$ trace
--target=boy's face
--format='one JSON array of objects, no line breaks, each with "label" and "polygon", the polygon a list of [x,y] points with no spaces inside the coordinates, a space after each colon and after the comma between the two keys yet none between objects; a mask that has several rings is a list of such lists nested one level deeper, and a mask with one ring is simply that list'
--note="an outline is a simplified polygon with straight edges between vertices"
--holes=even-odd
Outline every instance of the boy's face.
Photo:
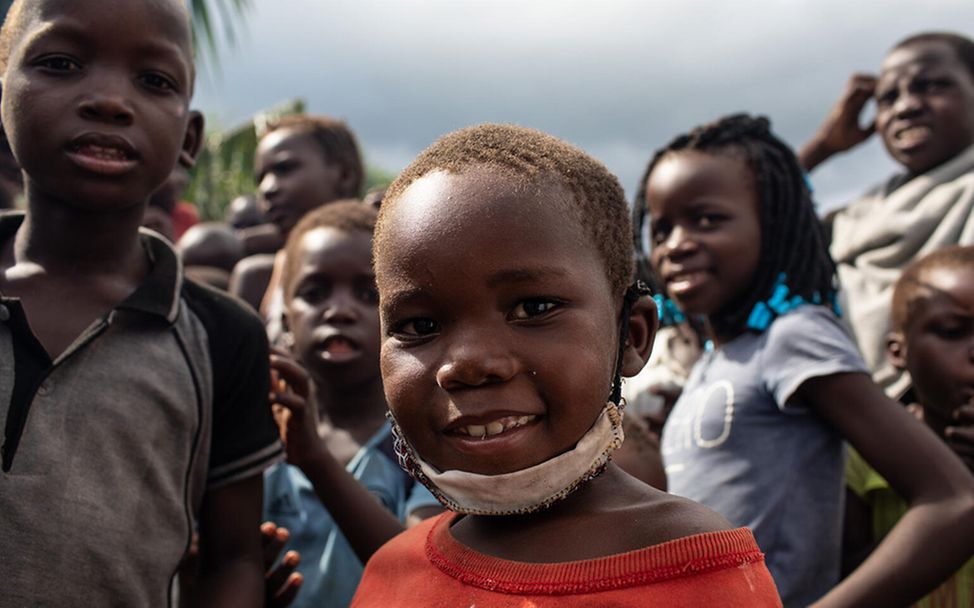
[{"label": "boy's face", "polygon": [[17,159],[25,171],[28,197],[44,197],[87,209],[110,210],[141,204],[167,178],[182,153],[191,161],[200,123],[190,119],[189,104],[193,83],[188,24],[180,6],[173,2],[137,0],[102,0],[97,3],[68,0],[39,0],[26,10],[21,35],[14,41],[3,80],[2,121]]},{"label": "boy's face", "polygon": [[294,338],[294,354],[317,381],[346,385],[360,384],[378,377],[380,336],[377,293],[371,263],[371,235],[361,230],[345,231],[330,227],[315,228],[303,235],[299,252],[299,261],[289,287],[286,312],[288,327]]},{"label": "boy's face", "polygon": [[876,126],[890,155],[913,174],[923,173],[954,157],[974,142],[974,78],[949,44],[941,42],[925,42],[894,49],[884,60],[876,88],[877,111]]},{"label": "boy's face", "polygon": [[924,410],[924,419],[941,437],[955,409],[974,400],[974,268],[961,269],[941,267],[929,269],[921,275],[922,285],[914,287],[914,305],[910,306],[905,328],[891,340],[891,362],[910,372],[918,399]]},{"label": "boy's face", "polygon": [[340,198],[339,188],[341,184],[342,171],[338,165],[326,161],[320,147],[306,131],[284,128],[273,131],[260,140],[256,151],[255,166],[259,193],[265,204],[265,215],[268,220],[278,226],[283,235],[287,235],[306,213],[324,204]]},{"label": "boy's face", "polygon": [[570,211],[570,193],[556,182],[542,178],[527,185],[498,170],[478,166],[457,175],[434,171],[413,183],[388,209],[381,257],[376,259],[383,333],[381,368],[388,403],[408,440],[425,460],[440,470],[462,470],[491,475],[511,472],[541,463],[572,448],[593,423],[609,396],[617,349],[617,307],[600,254]]}]

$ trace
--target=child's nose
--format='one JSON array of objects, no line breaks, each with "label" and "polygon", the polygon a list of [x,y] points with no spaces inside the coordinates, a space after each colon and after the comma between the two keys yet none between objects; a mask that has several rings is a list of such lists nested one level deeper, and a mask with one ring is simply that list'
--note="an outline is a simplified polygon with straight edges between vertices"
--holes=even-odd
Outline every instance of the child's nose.
[{"label": "child's nose", "polygon": [[498,345],[489,340],[481,339],[476,341],[466,340],[457,340],[449,347],[445,358],[437,370],[436,379],[439,386],[448,391],[503,382],[511,378],[516,374],[517,366],[515,359]]},{"label": "child's nose", "polygon": [[908,87],[903,87],[896,99],[893,105],[893,111],[896,116],[902,116],[911,114],[918,111],[922,108],[923,101],[917,91],[915,91]]},{"label": "child's nose", "polygon": [[334,325],[339,324],[349,324],[358,321],[358,312],[353,297],[336,291],[332,296],[325,304],[325,307],[322,313],[322,318],[326,323]]},{"label": "child's nose", "polygon": [[126,125],[131,124],[133,117],[133,110],[127,96],[116,87],[100,88],[94,88],[79,104],[78,113],[85,119],[120,125]]}]

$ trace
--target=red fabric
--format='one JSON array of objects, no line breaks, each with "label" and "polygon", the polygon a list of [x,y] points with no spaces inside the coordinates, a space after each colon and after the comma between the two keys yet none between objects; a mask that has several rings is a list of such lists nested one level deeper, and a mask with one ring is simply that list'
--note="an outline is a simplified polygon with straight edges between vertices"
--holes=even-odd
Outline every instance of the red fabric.
[{"label": "red fabric", "polygon": [[685,606],[761,607],[781,605],[777,591],[751,532],[745,528],[697,535],[626,553],[596,559],[552,564],[539,564],[508,561],[478,553],[457,542],[448,530],[456,514],[448,513],[426,521],[389,541],[369,560],[351,607],[355,608],[420,607],[427,608],[464,606],[537,608],[550,607],[598,606],[602,607]]},{"label": "red fabric", "polygon": [[184,232],[194,225],[200,222],[200,218],[196,207],[191,203],[184,201],[178,201],[174,207],[171,214],[173,224],[175,241],[178,241]]}]

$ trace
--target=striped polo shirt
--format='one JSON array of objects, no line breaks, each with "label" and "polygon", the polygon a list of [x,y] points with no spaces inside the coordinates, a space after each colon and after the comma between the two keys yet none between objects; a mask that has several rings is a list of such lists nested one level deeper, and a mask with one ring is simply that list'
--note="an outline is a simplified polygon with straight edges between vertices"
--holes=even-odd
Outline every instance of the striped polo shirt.
[{"label": "striped polo shirt", "polygon": [[[4,420],[0,496],[0,606],[44,605],[167,606],[177,566],[188,549],[197,514],[207,490],[257,475],[283,455],[267,400],[269,388],[268,349],[261,321],[233,298],[184,279],[180,261],[168,243],[146,231],[141,240],[152,267],[142,285],[111,312],[93,322],[66,351],[52,360],[32,332],[19,299],[0,294],[0,420]],[[25,217],[20,212],[0,214],[0,246],[12,238]]]}]

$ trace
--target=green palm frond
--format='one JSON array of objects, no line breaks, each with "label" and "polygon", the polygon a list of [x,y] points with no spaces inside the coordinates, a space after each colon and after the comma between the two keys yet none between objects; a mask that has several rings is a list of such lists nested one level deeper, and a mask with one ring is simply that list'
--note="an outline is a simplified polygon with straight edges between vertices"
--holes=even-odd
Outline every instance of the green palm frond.
[{"label": "green palm frond", "polygon": [[218,49],[221,39],[232,46],[237,41],[236,28],[252,5],[252,0],[188,0],[188,7],[192,17],[193,25],[194,42],[202,57],[207,57],[215,62],[218,55]]}]

